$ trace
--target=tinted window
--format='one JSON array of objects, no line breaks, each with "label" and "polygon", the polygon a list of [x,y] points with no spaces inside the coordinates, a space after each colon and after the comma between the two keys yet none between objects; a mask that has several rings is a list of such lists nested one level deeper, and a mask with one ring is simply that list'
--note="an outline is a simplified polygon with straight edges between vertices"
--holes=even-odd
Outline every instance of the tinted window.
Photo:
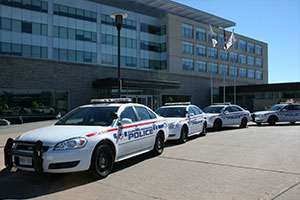
[{"label": "tinted window", "polygon": [[126,107],[122,113],[121,113],[120,117],[121,121],[123,118],[127,118],[132,120],[132,122],[138,121],[136,120],[136,116],[132,107],[130,106],[131,107]]},{"label": "tinted window", "polygon": [[273,111],[277,111],[281,109],[283,106],[284,105],[274,105],[274,106],[269,109],[269,110]]},{"label": "tinted window", "polygon": [[244,111],[242,109],[236,106],[231,106],[231,108],[233,109],[233,113],[234,112]]},{"label": "tinted window", "polygon": [[232,112],[236,112],[235,111],[232,107],[228,106],[229,107],[226,107],[224,111]]},{"label": "tinted window", "polygon": [[157,117],[153,112],[152,110],[148,110],[152,119],[158,118]]},{"label": "tinted window", "polygon": [[199,115],[203,113],[198,107],[192,106],[194,107],[192,107],[194,111],[196,114],[197,115]]},{"label": "tinted window", "polygon": [[288,105],[283,108],[283,109],[290,110],[288,111],[293,110],[293,105]]},{"label": "tinted window", "polygon": [[205,113],[221,113],[221,110],[225,107],[221,106],[213,106],[209,107],[206,107],[204,110]]},{"label": "tinted window", "polygon": [[160,108],[155,112],[159,115],[163,117],[185,117],[186,112],[186,108],[184,107],[166,107],[164,108]]},{"label": "tinted window", "polygon": [[188,111],[189,115],[192,114],[196,115],[196,114],[192,108],[193,107],[189,107]]},{"label": "tinted window", "polygon": [[135,106],[135,109],[137,113],[140,120],[146,120],[151,119],[150,115],[146,108],[137,106]]},{"label": "tinted window", "polygon": [[293,108],[294,106],[294,110],[300,110],[300,105],[294,105]]}]

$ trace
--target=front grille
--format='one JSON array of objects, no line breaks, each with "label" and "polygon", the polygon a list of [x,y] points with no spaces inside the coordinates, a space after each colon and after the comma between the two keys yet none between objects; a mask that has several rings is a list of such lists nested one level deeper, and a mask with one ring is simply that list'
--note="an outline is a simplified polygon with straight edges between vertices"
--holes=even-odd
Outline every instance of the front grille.
[{"label": "front grille", "polygon": [[[18,144],[16,147],[16,149],[21,150],[33,151],[34,147],[34,145],[24,144]],[[49,147],[50,146],[42,146],[42,152],[44,152],[48,151]]]}]

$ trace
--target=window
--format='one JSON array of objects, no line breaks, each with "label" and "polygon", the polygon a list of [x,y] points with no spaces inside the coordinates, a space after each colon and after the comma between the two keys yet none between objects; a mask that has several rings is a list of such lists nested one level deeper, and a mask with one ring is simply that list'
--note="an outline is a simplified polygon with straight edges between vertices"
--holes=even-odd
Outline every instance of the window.
[{"label": "window", "polygon": [[83,56],[83,51],[76,51],[76,61],[79,62],[83,62],[84,61]]},{"label": "window", "polygon": [[221,60],[225,60],[228,61],[228,52],[224,50],[220,50],[220,58]]},{"label": "window", "polygon": [[218,64],[214,63],[209,63],[209,73],[212,73],[217,74],[218,72]]},{"label": "window", "polygon": [[41,25],[41,35],[46,36],[48,35],[48,25],[42,24]]},{"label": "window", "polygon": [[5,42],[1,43],[1,54],[7,55],[11,55],[11,44],[9,43],[3,43]]},{"label": "window", "polygon": [[241,54],[239,55],[240,57],[240,64],[246,64],[246,55]]},{"label": "window", "polygon": [[59,34],[60,38],[67,39],[68,37],[67,30],[68,29],[64,27],[60,27],[59,30]]},{"label": "window", "polygon": [[225,75],[223,74],[228,75],[229,73],[228,66],[226,65],[221,64],[220,67],[220,74]]},{"label": "window", "polygon": [[134,122],[137,121],[135,113],[132,107],[130,105],[128,108],[127,106],[121,114],[120,117],[121,120],[125,118],[131,119],[133,123]]},{"label": "window", "polygon": [[19,20],[12,20],[12,31],[15,32],[21,32],[22,30],[22,22]]},{"label": "window", "polygon": [[191,25],[186,24],[182,24],[182,36],[188,38],[193,38],[193,26]]},{"label": "window", "polygon": [[244,40],[239,40],[239,49],[242,51],[246,52],[246,41]]},{"label": "window", "polygon": [[225,45],[224,38],[224,34],[219,34],[219,36],[218,45],[224,47]]},{"label": "window", "polygon": [[25,57],[31,57],[32,53],[31,55],[31,46],[29,45],[22,45],[22,56]]},{"label": "window", "polygon": [[255,61],[257,67],[262,67],[263,66],[262,61],[262,59],[260,58],[256,58]]},{"label": "window", "polygon": [[248,78],[253,79],[255,78],[255,75],[254,70],[250,70],[249,68],[247,75],[248,73]]},{"label": "window", "polygon": [[146,108],[138,106],[134,106],[135,109],[139,118],[139,120],[147,120],[151,119],[151,115],[150,117],[149,113]]},{"label": "window", "polygon": [[193,43],[191,43],[183,41],[182,44],[182,53],[186,54],[190,54],[193,55]]},{"label": "window", "polygon": [[206,30],[204,28],[196,27],[196,38],[197,40],[206,41]]},{"label": "window", "polygon": [[12,44],[12,55],[21,56],[22,54],[22,45],[20,44]]},{"label": "window", "polygon": [[196,71],[199,72],[207,72],[206,62],[202,61],[196,61]]},{"label": "window", "polygon": [[32,34],[41,35],[41,28],[40,24],[36,23],[32,23]]},{"label": "window", "polygon": [[197,115],[199,115],[203,113],[198,107],[194,106],[192,107],[194,111],[196,114]]},{"label": "window", "polygon": [[56,15],[64,16],[79,19],[93,22],[97,22],[97,14],[94,12],[77,8],[70,7],[62,5],[54,4],[54,6],[53,13]]},{"label": "window", "polygon": [[248,65],[253,66],[254,66],[254,57],[250,56],[248,56]]},{"label": "window", "polygon": [[247,76],[247,72],[245,68],[240,68],[239,73],[240,77],[242,78],[246,78]]},{"label": "window", "polygon": [[216,48],[208,47],[208,54],[210,58],[218,59],[218,50]]},{"label": "window", "polygon": [[46,13],[48,12],[48,3],[44,1],[36,0],[2,0],[0,3],[1,4],[5,5],[19,8],[23,9],[27,9],[35,11],[38,11]]},{"label": "window", "polygon": [[248,47],[247,51],[250,53],[254,53],[254,44],[250,42],[248,42]]},{"label": "window", "polygon": [[258,80],[262,80],[263,79],[263,75],[262,71],[256,71],[256,79]]},{"label": "window", "polygon": [[190,108],[189,106],[188,111],[189,116],[192,116],[196,114],[191,106]]},{"label": "window", "polygon": [[[136,21],[135,21],[128,19],[124,19],[123,21],[122,28],[130,29],[132,30],[136,30]],[[103,24],[115,26],[115,23],[113,19],[108,15],[102,14],[101,17],[101,23]]]},{"label": "window", "polygon": [[262,55],[262,46],[261,45],[257,45],[256,43],[255,48],[255,53],[258,55]]},{"label": "window", "polygon": [[192,71],[194,71],[194,67],[193,60],[191,59],[184,59],[183,57],[182,62],[182,64],[183,70]]},{"label": "window", "polygon": [[[211,34],[208,34],[208,40],[211,45],[212,43],[212,38]],[[214,34],[213,38],[217,40],[218,42],[219,40],[218,39],[218,35],[215,31]]]},{"label": "window", "polygon": [[238,57],[237,53],[231,52],[230,53],[230,61],[233,62],[238,63]]},{"label": "window", "polygon": [[22,32],[25,33],[32,33],[32,23],[28,22],[22,21]]},{"label": "window", "polygon": [[140,31],[143,32],[144,32],[157,35],[165,35],[166,33],[165,26],[161,26],[161,27],[148,24],[142,23],[140,25]]},{"label": "window", "polygon": [[205,56],[206,58],[206,46],[200,45],[197,44],[196,47],[196,54],[199,56]]},{"label": "window", "polygon": [[236,77],[238,76],[238,67],[232,66],[230,66],[230,75]]},{"label": "window", "polygon": [[145,59],[142,58],[141,61],[141,68],[151,69],[158,70],[165,70],[167,67],[166,60],[161,60],[163,61],[159,60]]}]

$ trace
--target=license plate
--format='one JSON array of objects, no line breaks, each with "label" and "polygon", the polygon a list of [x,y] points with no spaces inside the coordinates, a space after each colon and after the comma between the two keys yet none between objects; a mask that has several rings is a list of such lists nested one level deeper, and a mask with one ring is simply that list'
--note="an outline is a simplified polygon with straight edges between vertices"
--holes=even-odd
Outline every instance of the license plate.
[{"label": "license plate", "polygon": [[19,157],[19,163],[20,165],[24,165],[31,166],[32,164],[32,158],[28,157]]}]

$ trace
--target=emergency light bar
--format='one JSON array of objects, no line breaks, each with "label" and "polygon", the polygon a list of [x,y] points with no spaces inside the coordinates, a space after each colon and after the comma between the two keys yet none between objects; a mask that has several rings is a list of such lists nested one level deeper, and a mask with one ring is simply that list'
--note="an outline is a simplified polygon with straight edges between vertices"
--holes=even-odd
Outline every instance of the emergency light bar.
[{"label": "emergency light bar", "polygon": [[111,99],[91,99],[91,103],[94,104],[109,103],[131,103],[132,101],[132,99],[130,98],[113,98]]},{"label": "emergency light bar", "polygon": [[190,102],[175,102],[173,103],[165,103],[166,106],[175,105],[189,105],[192,103]]},{"label": "emergency light bar", "polygon": [[223,103],[215,103],[212,105],[231,105],[231,103],[230,102],[227,102]]}]

